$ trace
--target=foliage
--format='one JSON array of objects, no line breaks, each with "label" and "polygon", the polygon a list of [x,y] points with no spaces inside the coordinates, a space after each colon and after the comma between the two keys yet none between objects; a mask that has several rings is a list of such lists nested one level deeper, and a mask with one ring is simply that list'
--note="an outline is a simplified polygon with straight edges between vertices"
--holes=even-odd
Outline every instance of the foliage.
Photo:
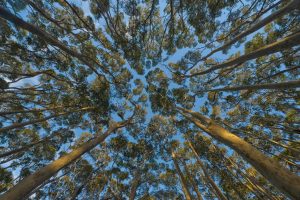
[{"label": "foliage", "polygon": [[[294,5],[265,23],[269,16],[288,5],[288,1],[226,0],[222,1],[212,0],[169,0],[165,1],[151,0],[35,0],[5,0],[0,3],[0,194],[4,194],[27,177],[61,157],[92,141],[118,122],[126,124],[107,136],[103,142],[80,156],[33,190],[23,198],[36,199],[138,199],[142,200],[163,199],[189,199],[187,192],[192,194],[190,199],[196,199],[198,190],[203,199],[222,199],[212,185],[213,181],[226,199],[286,199],[290,197],[267,179],[237,151],[198,127],[179,108],[194,110],[231,132],[297,176],[300,161],[299,124],[299,81],[295,84],[290,82],[299,80],[299,9]],[[224,90],[236,86],[246,86],[241,90]],[[275,84],[288,83],[284,87]],[[200,119],[194,114],[191,119]],[[261,89],[253,87],[263,85]],[[195,148],[195,154],[190,145]],[[172,154],[177,156],[175,161]]]}]

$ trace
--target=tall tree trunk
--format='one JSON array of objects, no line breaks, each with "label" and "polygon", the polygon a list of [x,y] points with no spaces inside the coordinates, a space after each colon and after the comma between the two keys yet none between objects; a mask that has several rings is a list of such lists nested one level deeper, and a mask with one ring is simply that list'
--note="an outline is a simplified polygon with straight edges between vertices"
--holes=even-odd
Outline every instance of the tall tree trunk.
[{"label": "tall tree trunk", "polygon": [[258,192],[262,193],[263,195],[271,200],[280,200],[268,191],[260,184],[256,181],[256,179],[252,177],[245,173],[242,174],[244,175],[246,180],[255,188],[259,191]]},{"label": "tall tree trunk", "polygon": [[24,146],[20,148],[16,149],[6,152],[0,154],[0,158],[1,158],[13,155],[14,154],[22,152],[31,148],[36,145],[46,142],[49,139],[47,138],[40,140],[36,142],[34,142],[30,144]]},{"label": "tall tree trunk", "polygon": [[[241,175],[240,176],[245,179],[246,183],[242,184],[258,198],[256,199],[262,200],[267,200],[265,199],[264,199],[264,195],[259,191],[258,190],[252,183],[252,182],[248,180],[248,179]],[[227,170],[231,175],[231,176],[236,178],[239,182],[243,182],[239,177],[237,173],[233,171],[231,167],[229,167],[226,165]],[[235,191],[240,197],[240,194],[235,190]]]},{"label": "tall tree trunk", "polygon": [[141,175],[139,171],[138,170],[135,174],[135,175],[131,184],[130,194],[129,195],[129,200],[134,200],[136,195],[136,191],[137,191],[139,184],[140,186]]},{"label": "tall tree trunk", "polygon": [[56,110],[60,108],[64,108],[67,106],[58,106],[56,107],[48,108],[38,109],[26,110],[22,110],[6,111],[0,112],[0,116],[13,114],[28,113],[36,113],[44,111],[52,110]]},{"label": "tall tree trunk", "polygon": [[198,113],[188,110],[182,108],[178,108],[181,112],[182,115],[192,122],[197,126],[219,141],[230,147],[237,152],[268,180],[281,191],[293,199],[300,199],[300,177],[294,174],[280,165],[279,163],[272,159],[266,156],[241,138],[230,132],[217,124],[212,120]]},{"label": "tall tree trunk", "polygon": [[182,161],[183,166],[185,171],[187,175],[187,177],[189,181],[192,185],[194,189],[195,193],[196,192],[198,200],[203,200],[202,196],[195,181],[194,180],[194,179],[190,173],[188,168],[185,162],[186,161]]},{"label": "tall tree trunk", "polygon": [[65,115],[76,112],[87,111],[87,110],[91,110],[94,108],[92,107],[87,107],[76,110],[67,112],[66,112],[50,115],[44,118],[40,119],[38,119],[21,123],[15,123],[11,125],[1,128],[0,129],[0,133],[3,132],[18,128],[25,127],[25,126],[34,124],[46,121],[50,119]]},{"label": "tall tree trunk", "polygon": [[[237,173],[247,181],[251,186],[250,188],[250,186],[246,184],[246,187],[254,193],[260,199],[267,199],[267,198],[271,200],[278,200],[277,198],[273,196],[274,195],[266,191],[264,187],[259,184],[258,183],[255,179],[251,178],[250,179],[250,175],[242,170],[241,169],[233,160],[229,158],[224,155],[222,155],[223,159],[225,163],[229,162],[230,163],[229,167],[227,164],[226,167],[229,171],[230,171],[232,175],[236,176],[238,179]],[[212,146],[216,149],[218,148],[214,145]],[[236,173],[232,171],[234,170],[232,169],[236,170]]]},{"label": "tall tree trunk", "polygon": [[199,155],[190,141],[188,143],[190,147],[196,158],[197,162],[202,170],[204,174],[205,177],[209,183],[215,191],[215,192],[219,199],[223,200],[227,200],[227,199],[219,188],[210,176],[207,170],[206,169],[206,168],[200,159]]},{"label": "tall tree trunk", "polygon": [[113,125],[103,134],[97,137],[86,142],[82,145],[69,153],[56,160],[32,174],[26,177],[0,197],[0,200],[20,200],[45,181],[50,178],[54,175],[60,170],[64,168],[79,158],[85,153],[89,151],[102,142],[113,132],[119,128],[124,126],[129,122],[127,121],[121,123],[117,123]]},{"label": "tall tree trunk", "polygon": [[206,74],[216,70],[226,68],[235,65],[239,65],[247,61],[254,59],[274,53],[281,51],[284,49],[290,48],[294,46],[299,45],[300,41],[300,31],[298,31],[298,32],[276,42],[272,43],[254,51],[236,58],[223,62],[225,63],[218,64],[209,68],[205,70],[188,75],[185,76],[188,77],[192,77],[194,76]]},{"label": "tall tree trunk", "polygon": [[79,194],[80,196],[80,194],[84,188],[88,183],[91,179],[96,171],[100,169],[98,168],[94,170],[93,170],[84,181],[80,186],[76,188],[74,192],[72,194],[70,200],[76,200],[78,196]]},{"label": "tall tree trunk", "polygon": [[256,23],[252,26],[250,27],[246,30],[239,34],[229,41],[220,47],[212,51],[207,55],[203,58],[200,60],[205,60],[209,57],[215,53],[223,50],[229,47],[244,37],[258,30],[264,26],[275,20],[280,17],[286,14],[292,10],[297,9],[297,5],[298,7],[300,5],[300,1],[298,0],[291,0],[287,5],[273,13],[268,16],[262,20]]},{"label": "tall tree trunk", "polygon": [[190,192],[188,188],[187,182],[178,164],[175,153],[172,153],[172,158],[176,171],[179,176],[182,188],[183,191],[185,196],[186,200],[192,200],[193,198],[193,197]]},{"label": "tall tree trunk", "polygon": [[9,74],[20,76],[22,76],[23,77],[16,80],[21,80],[21,79],[29,77],[33,77],[43,74],[51,77],[57,80],[58,81],[62,81],[67,83],[72,86],[73,86],[73,84],[71,80],[67,80],[60,78],[59,79],[53,70],[49,70],[37,71],[29,73],[13,72],[1,69],[0,68],[0,73]]},{"label": "tall tree trunk", "polygon": [[294,81],[290,81],[278,83],[258,84],[259,85],[244,85],[238,86],[228,87],[213,89],[206,90],[200,91],[198,92],[206,92],[227,91],[231,91],[248,90],[252,90],[271,89],[277,89],[275,90],[284,89],[296,88],[300,87],[300,80],[292,80]]},{"label": "tall tree trunk", "polygon": [[59,176],[56,177],[52,179],[48,179],[48,180],[44,182],[29,193],[21,199],[24,200],[26,200],[30,198],[30,196],[35,194],[36,193],[42,188],[48,184],[51,183],[58,181],[60,181],[58,180],[65,176],[69,173],[70,173],[70,170],[68,170],[68,171]]},{"label": "tall tree trunk", "polygon": [[98,63],[92,62],[89,61],[92,60],[88,58],[80,53],[76,51],[71,49],[58,40],[47,32],[43,30],[42,30],[35,26],[29,23],[28,23],[14,15],[4,8],[0,6],[0,17],[7,20],[11,22],[16,26],[20,27],[39,37],[50,44],[51,44],[57,47],[68,54],[76,58],[86,65],[91,69],[98,75],[102,76],[102,75],[98,73],[96,69],[94,67],[95,64],[99,66],[103,71],[108,72],[108,70]]}]

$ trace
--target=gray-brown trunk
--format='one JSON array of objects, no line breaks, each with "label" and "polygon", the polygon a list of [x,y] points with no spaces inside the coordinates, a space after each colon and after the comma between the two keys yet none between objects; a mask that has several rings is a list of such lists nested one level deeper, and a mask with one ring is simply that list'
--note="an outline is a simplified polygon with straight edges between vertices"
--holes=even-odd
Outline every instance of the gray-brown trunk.
[{"label": "gray-brown trunk", "polygon": [[140,183],[141,176],[140,172],[137,171],[135,174],[135,175],[132,181],[131,186],[129,197],[129,200],[134,200],[136,195],[136,192]]},{"label": "gray-brown trunk", "polygon": [[262,20],[256,23],[252,26],[250,27],[246,30],[236,36],[228,42],[225,43],[225,44],[218,48],[212,51],[201,60],[205,60],[209,57],[215,53],[223,50],[229,47],[233,44],[240,40],[244,37],[258,30],[264,26],[275,20],[280,17],[297,8],[298,5],[299,7],[300,1],[298,0],[292,0],[292,1],[282,8],[271,14]]},{"label": "gray-brown trunk", "polygon": [[18,128],[19,128],[34,124],[46,121],[50,119],[65,115],[76,112],[91,110],[93,108],[91,107],[85,107],[87,108],[82,108],[77,110],[66,112],[50,115],[44,118],[40,119],[33,120],[21,123],[15,123],[11,125],[1,128],[0,129],[0,133],[3,132]]},{"label": "gray-brown trunk", "polygon": [[[231,91],[248,90],[252,90],[271,89],[277,89],[275,90],[284,89],[296,88],[300,87],[300,80],[292,80],[294,81],[290,81],[278,83],[259,84],[257,85],[245,85],[229,87],[220,88],[214,89],[204,90],[203,92],[207,92],[212,91],[210,92],[223,91]],[[199,91],[201,92],[203,91]]]},{"label": "gray-brown trunk", "polygon": [[188,142],[191,149],[195,155],[197,162],[202,170],[204,174],[205,177],[210,185],[211,185],[219,199],[223,200],[227,200],[227,199],[219,188],[210,176],[207,170],[206,169],[206,168],[200,159],[199,155],[193,146],[191,142]]},{"label": "gray-brown trunk", "polygon": [[26,177],[9,190],[4,194],[0,196],[0,200],[20,200],[29,193],[44,182],[56,174],[60,170],[67,166],[79,158],[85,153],[89,151],[103,141],[113,132],[120,127],[117,123],[111,127],[103,134],[93,139],[86,142],[82,145],[69,153],[56,160],[32,174]]},{"label": "gray-brown trunk", "polygon": [[188,188],[187,182],[180,168],[175,155],[176,154],[172,153],[172,158],[175,168],[176,171],[179,176],[180,181],[184,195],[185,195],[186,200],[192,200],[193,198],[193,197],[190,192]]},{"label": "gray-brown trunk", "polygon": [[223,69],[234,65],[239,65],[247,61],[254,59],[274,53],[281,51],[284,49],[290,48],[294,46],[299,45],[300,41],[300,32],[297,32],[285,38],[271,44],[265,46],[261,48],[254,51],[231,60],[225,61],[224,63],[218,64],[212,67],[202,71],[188,75],[185,76],[188,77],[192,77],[194,76],[206,74],[219,69]]},{"label": "gray-brown trunk", "polygon": [[95,64],[101,67],[103,71],[107,71],[107,70],[94,61],[90,62],[90,59],[78,52],[69,48],[50,34],[29,23],[28,23],[14,15],[4,8],[0,6],[0,17],[1,17],[11,22],[15,25],[32,33],[33,34],[38,36],[45,41],[59,48],[63,51],[72,56],[75,57],[83,63],[85,64],[91,69],[98,75],[100,75],[99,74],[93,65]]},{"label": "gray-brown trunk", "polygon": [[187,175],[187,178],[193,187],[195,192],[197,195],[197,199],[199,200],[203,200],[202,196],[195,181],[194,180],[193,176],[191,175],[187,166],[186,165],[185,161],[181,162],[183,163],[184,169]]},{"label": "gray-brown trunk", "polygon": [[235,150],[259,172],[268,180],[281,191],[293,199],[300,199],[300,177],[281,166],[278,162],[266,156],[251,145],[247,142],[242,139],[214,122],[214,121],[207,118],[199,113],[180,108],[177,108],[182,111],[182,113],[185,117],[214,138]]}]

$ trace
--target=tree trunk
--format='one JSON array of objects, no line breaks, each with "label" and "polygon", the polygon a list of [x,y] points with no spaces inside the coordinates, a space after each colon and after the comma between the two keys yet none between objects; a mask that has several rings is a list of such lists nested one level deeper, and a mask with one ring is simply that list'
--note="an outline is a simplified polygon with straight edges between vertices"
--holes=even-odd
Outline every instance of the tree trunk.
[{"label": "tree trunk", "polygon": [[190,173],[188,167],[187,168],[186,164],[184,160],[182,163],[184,167],[184,169],[187,175],[187,177],[189,181],[192,185],[194,189],[195,193],[196,192],[198,200],[203,200],[202,196],[195,181],[194,180],[194,179]]},{"label": "tree trunk", "polygon": [[136,195],[136,192],[140,183],[141,176],[140,172],[136,172],[136,173],[131,184],[131,187],[129,196],[129,200],[134,200]]},{"label": "tree trunk", "polygon": [[[96,74],[101,76],[93,66],[96,63],[92,62],[92,63],[83,55],[74,50],[71,49],[58,40],[48,33],[31,24],[26,22],[14,15],[4,8],[0,6],[0,17],[1,17],[11,22],[16,26],[20,27],[39,37],[50,44],[51,44],[57,47],[68,54],[74,57],[75,57],[83,63],[85,64],[96,73]],[[98,66],[104,71],[108,70],[104,68],[97,63]]]},{"label": "tree trunk", "polygon": [[174,153],[172,153],[172,158],[176,171],[179,176],[183,192],[185,196],[186,200],[192,200],[193,198],[193,197],[190,192],[187,185],[187,182],[180,168],[176,159],[176,157]]},{"label": "tree trunk", "polygon": [[275,90],[284,89],[296,88],[300,87],[300,80],[292,80],[294,81],[290,81],[278,83],[258,84],[259,85],[246,85],[238,86],[228,87],[213,89],[206,90],[200,91],[198,92],[207,92],[226,91],[231,91],[248,90],[252,90],[271,89],[277,89]]},{"label": "tree trunk", "polygon": [[46,142],[48,138],[45,138],[45,139],[37,141],[38,142],[33,142],[33,143],[26,145],[20,148],[16,149],[0,154],[0,158],[6,157],[20,152],[27,150],[38,144],[40,144]]},{"label": "tree trunk", "polygon": [[78,196],[79,194],[80,196],[80,194],[89,181],[90,181],[94,174],[96,170],[100,170],[99,169],[98,167],[97,169],[93,170],[88,176],[82,184],[78,187],[77,187],[71,196],[70,200],[76,200]]},{"label": "tree trunk", "polygon": [[44,111],[55,110],[59,108],[65,108],[65,106],[56,106],[58,107],[46,108],[40,109],[24,110],[7,111],[0,112],[0,116],[13,114],[28,113],[36,113]]},{"label": "tree trunk", "polygon": [[[72,81],[68,80],[63,80],[65,79],[59,78],[57,77],[53,70],[49,70],[37,71],[29,73],[13,72],[5,70],[0,69],[0,73],[9,74],[20,76],[24,77],[22,79],[25,78],[33,77],[43,74],[51,77],[57,80],[58,81],[62,81],[67,83],[72,86],[73,86],[73,85]],[[21,79],[17,79],[20,80],[21,80]]]},{"label": "tree trunk", "polygon": [[299,45],[300,41],[300,32],[298,32],[276,42],[272,43],[254,51],[236,58],[223,62],[225,63],[218,64],[214,66],[203,71],[198,72],[188,75],[185,76],[187,77],[191,77],[199,75],[201,75],[209,73],[218,69],[221,69],[229,67],[233,65],[239,65],[247,61],[254,59],[274,53],[281,51],[284,49],[290,48],[294,46]]},{"label": "tree trunk", "polygon": [[[259,199],[263,199],[278,200],[277,198],[273,196],[274,195],[266,191],[264,187],[259,184],[254,178],[250,178],[250,176],[245,170],[245,172],[241,170],[241,167],[236,164],[233,160],[223,155],[223,159],[225,163],[228,162],[232,165],[226,165],[226,167],[231,173],[232,174],[236,175],[236,173],[234,173],[232,169],[235,169],[237,173],[239,173],[241,177],[243,177],[251,186],[250,188],[250,186],[246,184],[247,188],[257,195],[257,196]],[[214,144],[214,148],[216,149],[217,148]]]},{"label": "tree trunk", "polygon": [[227,199],[219,188],[210,176],[204,165],[200,159],[199,155],[198,154],[190,141],[188,143],[192,151],[195,155],[197,162],[202,170],[204,174],[205,177],[209,183],[215,191],[217,196],[218,196],[219,199],[223,200],[227,200]]},{"label": "tree trunk", "polygon": [[225,144],[237,152],[268,180],[281,191],[293,199],[300,199],[300,177],[294,174],[283,167],[279,163],[272,159],[266,156],[241,138],[235,135],[217,124],[212,120],[198,113],[188,110],[181,108],[177,108],[182,111],[181,114],[200,128],[206,132],[211,136],[216,139]]},{"label": "tree trunk", "polygon": [[268,196],[269,196],[269,198],[277,200],[281,200],[279,199],[281,198],[274,196],[274,194],[268,190],[265,189],[262,184],[257,181],[251,174],[247,174],[247,175],[252,182],[258,187],[261,188],[262,191]]},{"label": "tree trunk", "polygon": [[79,158],[85,153],[89,151],[102,142],[113,132],[117,129],[124,126],[127,122],[124,123],[116,123],[111,127],[103,134],[97,137],[86,142],[81,146],[75,149],[69,153],[54,161],[48,165],[42,168],[36,172],[26,177],[22,180],[0,197],[0,200],[20,200],[45,181],[50,178],[54,175],[60,170],[67,166]]},{"label": "tree trunk", "polygon": [[18,128],[25,127],[25,126],[34,124],[46,121],[53,118],[69,114],[74,112],[78,112],[86,110],[90,110],[93,108],[89,107],[86,107],[88,108],[84,108],[73,111],[61,113],[51,115],[41,119],[38,119],[21,123],[15,123],[11,125],[1,128],[0,129],[0,133],[3,132]]},{"label": "tree trunk", "polygon": [[225,44],[218,48],[212,51],[207,55],[203,58],[200,60],[205,60],[209,57],[215,53],[223,50],[229,47],[244,37],[258,30],[264,26],[275,20],[280,17],[295,9],[300,5],[300,1],[298,0],[292,0],[292,1],[282,8],[271,14],[264,19],[258,22],[241,33],[236,36],[228,42],[225,43]]},{"label": "tree trunk", "polygon": [[0,129],[0,133],[3,132],[18,128],[25,127],[25,126],[34,124],[46,121],[53,118],[68,114],[69,113],[61,113],[57,114],[51,115],[41,119],[34,120],[21,123],[15,123],[11,125],[1,128]]}]

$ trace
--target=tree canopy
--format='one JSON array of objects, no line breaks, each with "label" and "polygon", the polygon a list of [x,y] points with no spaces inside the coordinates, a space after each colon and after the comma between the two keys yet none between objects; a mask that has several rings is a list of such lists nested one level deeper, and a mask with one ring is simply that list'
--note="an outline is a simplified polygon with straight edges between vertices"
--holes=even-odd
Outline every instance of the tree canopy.
[{"label": "tree canopy", "polygon": [[173,199],[200,200],[217,199],[224,200],[239,199],[272,200],[300,200],[300,75],[300,0],[70,0],[1,0],[0,5],[0,200],[43,199],[96,199],[135,200]]}]

